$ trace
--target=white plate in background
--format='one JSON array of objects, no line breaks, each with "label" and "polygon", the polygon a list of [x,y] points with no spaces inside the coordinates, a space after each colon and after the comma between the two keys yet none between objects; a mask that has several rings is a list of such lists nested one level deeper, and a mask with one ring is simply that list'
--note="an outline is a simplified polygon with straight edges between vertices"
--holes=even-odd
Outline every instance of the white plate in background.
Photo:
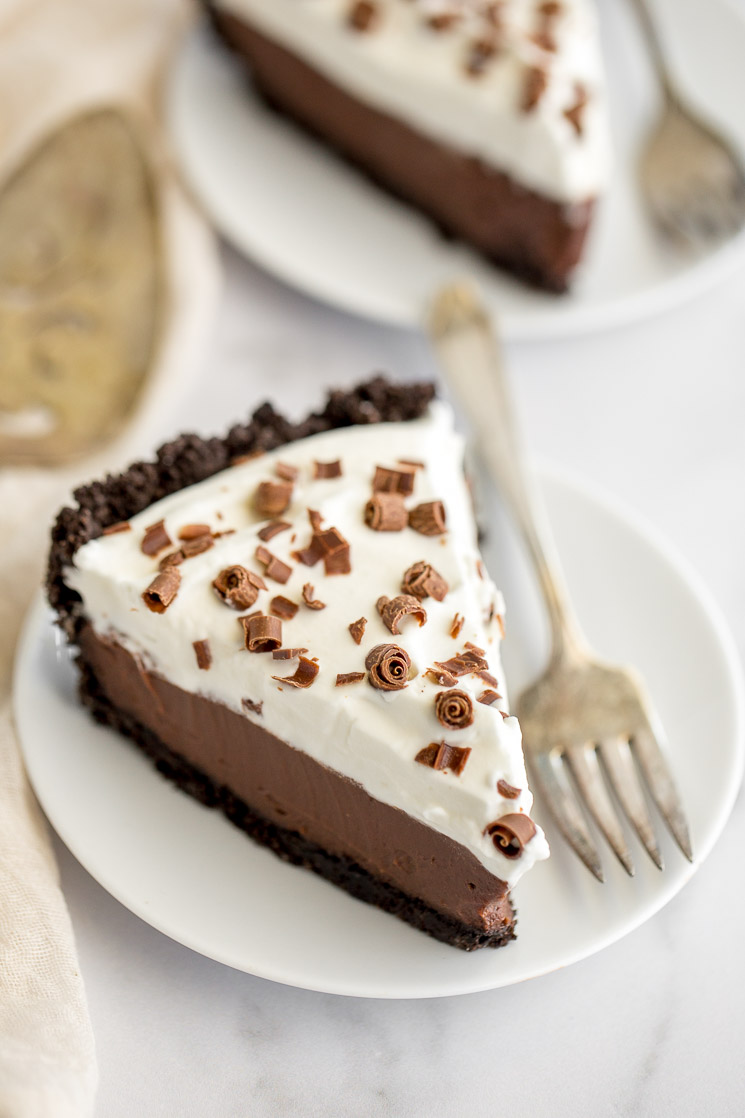
[{"label": "white plate in background", "polygon": [[[243,69],[203,27],[186,40],[171,72],[166,111],[175,149],[187,179],[223,234],[240,250],[287,283],[344,310],[400,326],[417,327],[435,286],[466,273],[481,282],[509,340],[566,336],[611,327],[669,309],[727,277],[745,258],[744,236],[697,256],[667,248],[650,226],[638,195],[635,170],[638,148],[655,114],[657,93],[629,0],[598,0],[608,76],[616,160],[611,188],[599,211],[571,294],[558,297],[532,290],[496,270],[465,248],[443,240],[428,221],[378,188],[324,148],[265,107],[254,95]],[[745,6],[722,0],[655,0],[682,90],[728,134],[745,153]]]},{"label": "white plate in background", "polygon": [[[718,839],[733,805],[743,768],[743,706],[741,674],[733,644],[712,600],[683,562],[649,528],[598,493],[563,475],[544,471],[541,476],[549,514],[579,617],[596,649],[610,659],[635,664],[644,675],[669,736],[676,774],[689,818],[696,862],[688,864],[656,820],[667,869],[660,874],[632,836],[628,837],[638,874],[630,880],[600,842],[607,881],[601,887],[557,836],[539,800],[533,813],[552,839],[552,858],[536,867],[513,891],[519,915],[518,940],[504,949],[466,954],[438,943],[302,869],[285,864],[224,819],[170,785],[126,739],[94,723],[75,698],[75,671],[41,600],[30,613],[19,648],[15,682],[15,718],[30,779],[47,816],[72,853],[101,885],[139,917],[184,945],[240,970],[294,986],[348,995],[385,998],[435,997],[491,989],[543,974],[601,950],[649,919],[685,885]],[[489,518],[500,562],[490,563],[509,603],[505,662],[510,687],[515,693],[541,666],[540,623],[525,566],[512,538],[496,516]]]}]

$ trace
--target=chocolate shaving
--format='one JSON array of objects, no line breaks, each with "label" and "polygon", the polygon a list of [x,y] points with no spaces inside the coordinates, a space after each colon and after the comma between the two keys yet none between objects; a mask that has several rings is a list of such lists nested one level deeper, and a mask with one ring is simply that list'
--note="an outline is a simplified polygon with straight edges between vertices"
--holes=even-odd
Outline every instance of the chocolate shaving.
[{"label": "chocolate shaving", "polygon": [[468,674],[476,673],[487,669],[488,665],[482,650],[467,644],[464,651],[443,662],[436,662],[435,666],[449,674],[457,677]]},{"label": "chocolate shaving", "polygon": [[293,659],[307,652],[308,648],[281,648],[272,651],[272,658],[276,660],[284,660]]},{"label": "chocolate shaving", "polygon": [[400,458],[398,460],[399,464],[409,467],[413,468],[414,470],[421,469],[425,469],[425,464],[423,461]]},{"label": "chocolate shaving", "polygon": [[326,608],[326,603],[314,598],[314,586],[309,583],[305,583],[302,590],[302,595],[304,603],[310,610],[320,610]]},{"label": "chocolate shaving", "polygon": [[177,595],[181,579],[180,572],[177,567],[170,567],[155,576],[151,583],[143,593],[142,598],[148,608],[153,612],[161,614],[167,609]]},{"label": "chocolate shaving", "polygon": [[349,9],[347,17],[347,21],[350,27],[357,31],[365,32],[373,29],[379,21],[380,13],[377,4],[370,0],[354,0]]},{"label": "chocolate shaving", "polygon": [[214,546],[214,540],[210,533],[199,537],[184,540],[180,549],[183,559],[188,559],[204,552]]},{"label": "chocolate shaving", "polygon": [[107,536],[131,530],[131,525],[129,521],[119,521],[102,529],[102,535]]},{"label": "chocolate shaving", "polygon": [[314,460],[313,464],[314,470],[313,477],[315,480],[336,478],[342,476],[342,468],[341,461],[337,460],[329,462],[321,462]]},{"label": "chocolate shaving", "polygon": [[415,481],[416,470],[413,466],[400,470],[383,467],[378,465],[375,471],[372,486],[374,493],[393,493],[405,497],[409,496],[413,493]]},{"label": "chocolate shaving", "polygon": [[523,112],[530,113],[537,107],[547,87],[548,77],[546,70],[540,67],[532,66],[526,69],[521,106]]},{"label": "chocolate shaving", "polygon": [[296,467],[286,463],[280,462],[275,463],[275,473],[283,480],[289,482],[294,482],[299,475],[299,469]]},{"label": "chocolate shaving", "polygon": [[256,653],[271,652],[281,647],[282,643],[282,630],[281,621],[277,618],[264,615],[260,613],[238,619],[244,630],[245,647],[249,652]]},{"label": "chocolate shaving", "polygon": [[408,568],[403,577],[401,588],[403,593],[414,596],[421,601],[430,596],[439,602],[444,599],[449,589],[448,583],[432,566],[424,561],[418,561]]},{"label": "chocolate shaving", "polygon": [[461,690],[440,691],[435,698],[435,714],[439,721],[446,729],[455,730],[465,729],[473,723],[474,718],[473,703],[469,695]]},{"label": "chocolate shaving", "polygon": [[442,12],[440,13],[432,14],[426,17],[426,23],[429,28],[436,31],[445,31],[452,27],[462,19],[462,14],[454,12]]},{"label": "chocolate shaving", "polygon": [[442,535],[446,530],[446,515],[444,505],[440,500],[420,504],[410,511],[408,515],[408,521],[409,527],[423,535],[429,536]]},{"label": "chocolate shaving", "polygon": [[449,632],[450,636],[455,639],[460,635],[464,625],[464,617],[458,613],[456,613],[452,621]]},{"label": "chocolate shaving", "polygon": [[384,596],[378,599],[376,606],[384,623],[393,635],[399,635],[399,624],[403,618],[410,615],[416,618],[420,627],[427,622],[427,613],[418,599],[411,595],[398,595],[391,600]]},{"label": "chocolate shaving", "polygon": [[268,542],[275,536],[288,529],[292,526],[290,522],[281,520],[272,520],[261,529],[257,533],[258,538],[264,542]]},{"label": "chocolate shaving", "polygon": [[308,508],[307,511],[310,524],[313,532],[319,532],[324,518],[320,512],[316,510]]},{"label": "chocolate shaving", "polygon": [[239,565],[233,565],[222,570],[212,584],[217,595],[225,605],[236,610],[242,610],[250,608],[256,601],[259,591],[267,589],[266,583],[259,575]]},{"label": "chocolate shaving", "polygon": [[430,668],[423,674],[439,686],[444,687],[454,687],[457,681],[456,676],[444,669],[439,667],[437,668]]},{"label": "chocolate shaving", "polygon": [[287,677],[272,676],[272,678],[283,684],[289,685],[296,688],[307,688],[313,683],[319,671],[318,664],[304,657],[300,657],[299,663],[294,675]]},{"label": "chocolate shaving", "polygon": [[461,775],[471,751],[470,747],[464,747],[452,746],[443,741],[438,743],[431,743],[419,751],[414,760],[419,763],[440,771],[449,771],[456,775]]},{"label": "chocolate shaving", "polygon": [[182,549],[178,549],[168,553],[159,560],[158,569],[162,571],[169,567],[178,566],[182,564],[184,559],[184,555]]},{"label": "chocolate shaving", "polygon": [[497,782],[497,790],[503,798],[514,799],[520,795],[521,789],[511,785],[503,779],[500,778]]},{"label": "chocolate shaving", "polygon": [[286,621],[292,620],[298,611],[299,607],[297,604],[282,596],[275,596],[269,603],[270,612],[275,616]]},{"label": "chocolate shaving", "polygon": [[291,482],[264,481],[259,483],[253,498],[253,507],[260,516],[270,518],[280,516],[288,507],[292,498],[293,486]]},{"label": "chocolate shaving", "polygon": [[500,695],[496,690],[488,689],[483,691],[481,695],[478,697],[477,701],[485,705],[491,705],[502,697]]},{"label": "chocolate shaving", "polygon": [[262,716],[263,706],[263,701],[256,702],[247,698],[242,698],[241,704],[246,711]]},{"label": "chocolate shaving", "polygon": [[522,853],[525,845],[536,833],[536,827],[532,820],[526,815],[521,813],[508,814],[489,824],[485,828],[484,833],[489,835],[498,851],[508,858],[513,859],[518,858]]},{"label": "chocolate shaving", "polygon": [[401,531],[406,527],[408,520],[408,515],[404,505],[403,499],[399,494],[391,493],[378,493],[367,502],[364,512],[364,521],[367,526],[376,531]]},{"label": "chocolate shaving", "polygon": [[291,557],[304,565],[311,567],[315,565],[322,557],[323,553],[315,535],[312,535],[310,544],[305,548],[291,552]]},{"label": "chocolate shaving", "polygon": [[349,631],[353,639],[357,645],[360,645],[364,634],[367,622],[366,618],[362,617],[348,626]]},{"label": "chocolate shaving", "polygon": [[239,466],[263,456],[266,452],[260,449],[257,449],[253,451],[231,457],[229,463],[231,467]]},{"label": "chocolate shaving", "polygon": [[565,110],[563,114],[573,127],[578,136],[582,135],[584,127],[584,112],[588,102],[588,96],[586,88],[580,83],[575,84],[575,100],[573,104]]},{"label": "chocolate shaving", "polygon": [[476,562],[476,570],[479,578],[483,580],[486,576],[485,575],[485,570],[483,562],[480,558]]},{"label": "chocolate shaving", "polygon": [[358,682],[365,678],[365,672],[358,672],[342,673],[336,675],[336,686],[340,686]]},{"label": "chocolate shaving", "polygon": [[212,532],[208,524],[186,524],[178,531],[178,540],[192,540],[197,539],[203,536],[209,536]]},{"label": "chocolate shaving", "polygon": [[212,655],[208,639],[198,640],[193,642],[193,647],[195,652],[198,668],[201,670],[208,670],[212,663]]},{"label": "chocolate shaving", "polygon": [[146,529],[141,545],[141,549],[143,553],[149,556],[157,555],[161,551],[173,543],[164,527],[164,520],[160,520]]},{"label": "chocolate shaving", "polygon": [[481,77],[486,70],[488,64],[498,53],[499,45],[497,38],[492,36],[480,38],[469,44],[465,67],[468,74],[473,77]]},{"label": "chocolate shaving", "polygon": [[368,654],[365,661],[365,666],[368,671],[368,681],[374,688],[387,691],[399,690],[406,687],[411,663],[408,653],[398,645],[392,644],[381,644],[374,647]]},{"label": "chocolate shaving", "polygon": [[282,584],[286,583],[289,579],[292,573],[292,568],[274,555],[262,546],[258,546],[255,552],[256,559],[264,565],[266,576],[271,579]]},{"label": "chocolate shaving", "polygon": [[491,687],[496,688],[498,687],[498,681],[495,676],[486,670],[478,670],[475,674],[485,683]]},{"label": "chocolate shaving", "polygon": [[314,532],[314,537],[320,547],[326,575],[351,573],[350,546],[338,530],[332,527],[323,531]]}]

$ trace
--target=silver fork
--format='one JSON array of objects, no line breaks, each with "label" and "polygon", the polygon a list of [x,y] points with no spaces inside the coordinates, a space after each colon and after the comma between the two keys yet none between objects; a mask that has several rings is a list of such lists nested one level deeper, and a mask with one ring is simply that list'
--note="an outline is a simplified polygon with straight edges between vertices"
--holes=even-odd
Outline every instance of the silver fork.
[{"label": "silver fork", "polygon": [[684,106],[673,84],[660,37],[649,7],[649,0],[634,0],[640,23],[663,94],[663,108],[642,152],[640,167],[641,184],[652,216],[663,231],[677,239],[699,244],[733,235],[745,224],[745,178],[741,161],[721,135]]},{"label": "silver fork", "polygon": [[640,679],[633,670],[603,663],[593,655],[575,619],[545,516],[528,477],[513,416],[502,353],[484,307],[470,284],[453,284],[436,296],[429,318],[429,331],[451,390],[469,422],[477,448],[518,523],[534,565],[550,621],[551,655],[544,675],[518,698],[515,710],[522,725],[525,752],[534,778],[562,834],[598,880],[604,880],[601,862],[579,803],[583,803],[630,876],[634,873],[633,862],[608,789],[609,785],[654,863],[662,870],[663,862],[646,805],[640,774],[682,852],[693,860],[687,823],[663,750],[663,734]]}]

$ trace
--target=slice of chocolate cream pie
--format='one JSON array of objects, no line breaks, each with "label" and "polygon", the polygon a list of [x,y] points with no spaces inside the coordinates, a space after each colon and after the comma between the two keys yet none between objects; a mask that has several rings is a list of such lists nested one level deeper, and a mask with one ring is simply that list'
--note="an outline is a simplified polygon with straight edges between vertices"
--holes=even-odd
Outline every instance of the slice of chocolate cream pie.
[{"label": "slice of chocolate cream pie", "polygon": [[462,461],[463,447],[448,410],[426,385],[395,386],[378,379],[348,393],[334,392],[323,412],[293,426],[266,405],[223,440],[183,436],[160,450],[155,460],[76,491],[77,508],[62,510],[53,532],[48,591],[69,639],[77,646],[82,698],[97,719],[125,733],[181,788],[224,813],[258,842],[438,938],[463,949],[502,945],[514,937],[515,918],[508,890],[549,849],[532,819],[518,722],[508,712],[499,652],[504,603],[481,563]]}]

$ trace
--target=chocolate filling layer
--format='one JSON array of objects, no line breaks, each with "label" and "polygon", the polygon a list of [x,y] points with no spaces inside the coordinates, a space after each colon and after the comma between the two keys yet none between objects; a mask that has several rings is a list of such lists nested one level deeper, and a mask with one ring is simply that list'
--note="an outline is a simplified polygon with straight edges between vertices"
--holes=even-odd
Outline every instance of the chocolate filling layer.
[{"label": "chocolate filling layer", "polygon": [[526,188],[502,172],[438,142],[352,96],[296,56],[237,17],[204,0],[218,35],[250,65],[254,85],[267,102],[318,136],[389,191],[426,213],[447,234],[469,243],[496,264],[541,287],[558,292],[566,291],[571,273],[579,260],[594,207],[593,198],[573,204],[561,203]]},{"label": "chocolate filling layer", "polygon": [[250,835],[287,860],[305,865],[363,899],[389,910],[441,940],[467,950],[483,946],[499,946],[514,938],[514,916],[504,882],[490,874],[468,850],[399,810],[371,798],[362,787],[273,736],[256,722],[200,695],[188,693],[156,675],[143,670],[134,657],[115,642],[101,637],[86,623],[79,636],[83,699],[99,719],[130,735],[155,760],[162,772],[204,803],[219,807]]}]

